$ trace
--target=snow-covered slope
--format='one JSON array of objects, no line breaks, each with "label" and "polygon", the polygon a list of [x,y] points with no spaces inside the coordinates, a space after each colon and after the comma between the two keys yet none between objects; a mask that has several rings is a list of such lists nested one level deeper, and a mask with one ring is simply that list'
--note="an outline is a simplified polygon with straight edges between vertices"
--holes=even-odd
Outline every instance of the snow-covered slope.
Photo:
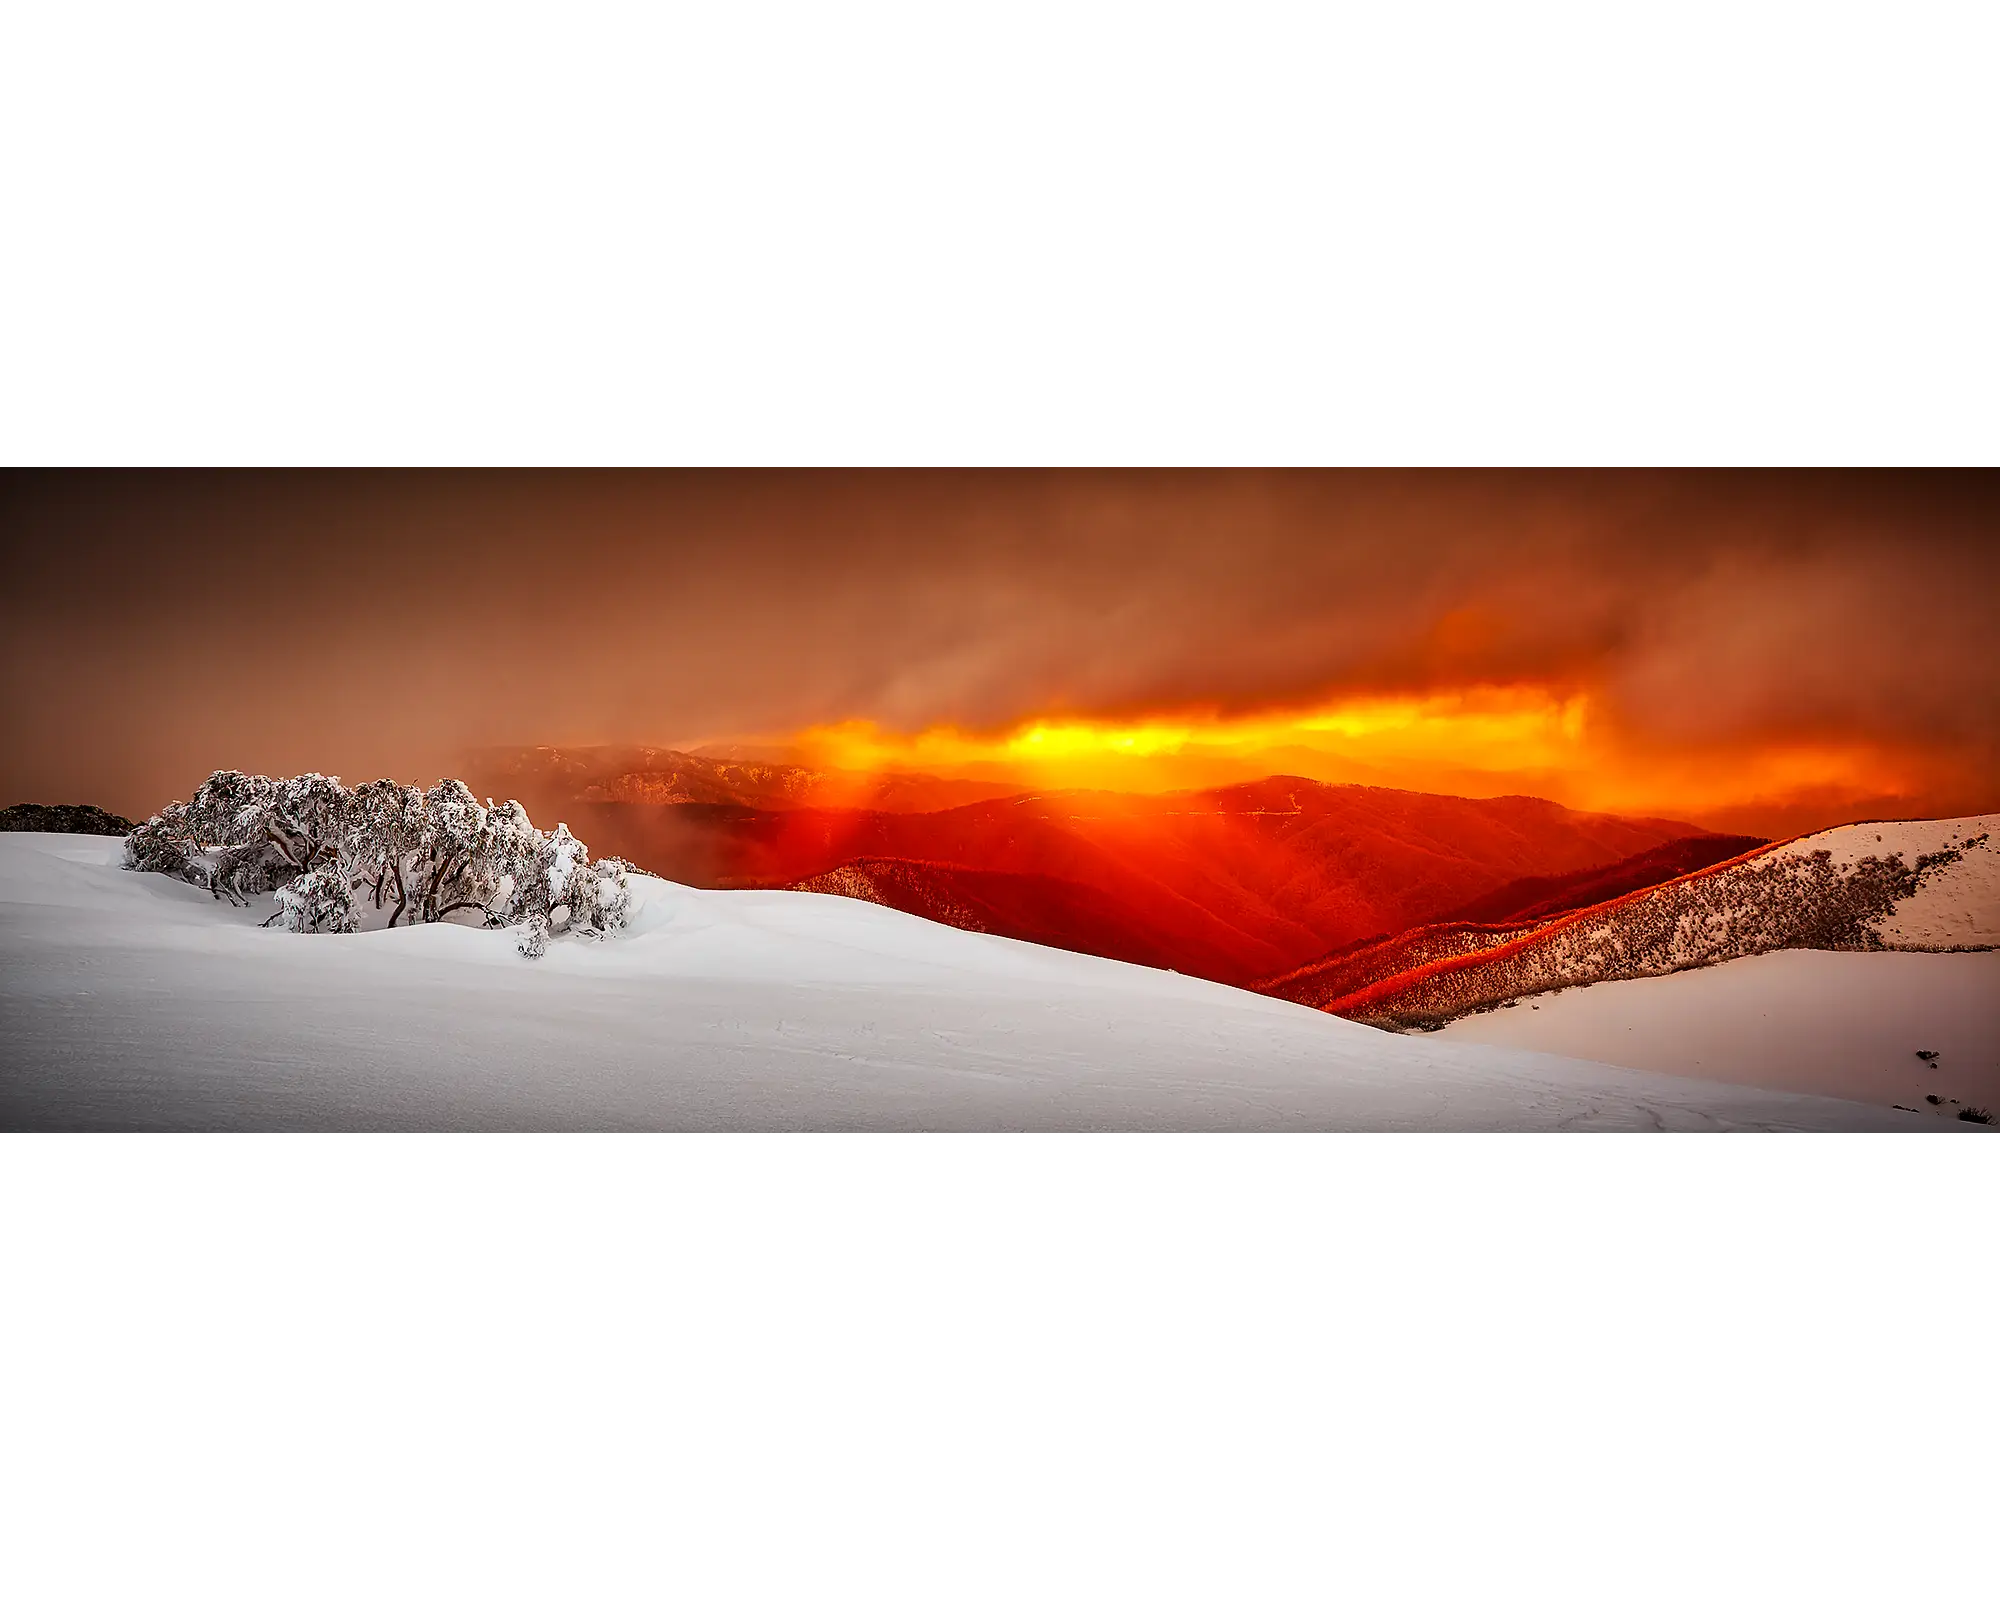
[{"label": "snow-covered slope", "polygon": [[1578,985],[1650,977],[1783,949],[1880,952],[1988,950],[2000,943],[2000,815],[1932,821],[1858,824],[1803,837],[1519,931],[1480,929],[1467,950],[1439,956],[1332,998],[1273,986],[1270,992],[1314,1003],[1345,1017],[1430,1026],[1512,999]]},{"label": "snow-covered slope", "polygon": [[1631,1067],[1907,1107],[1926,1117],[1955,1118],[1967,1108],[1984,1108],[2000,1118],[2000,952],[1941,954],[1785,950],[1658,977],[1561,990],[1461,1018],[1431,1037],[1580,1056]]},{"label": "snow-covered slope", "polygon": [[647,879],[630,936],[594,947],[557,943],[539,964],[521,961],[507,936],[447,924],[319,938],[258,928],[267,908],[233,909],[180,881],[119,870],[119,840],[15,833],[0,837],[0,1126],[24,1127],[980,1129],[985,1128],[1904,1128],[1917,1119],[1881,1108],[1378,1031],[1237,989],[935,925],[864,901],[780,892],[707,893]]},{"label": "snow-covered slope", "polygon": [[1776,847],[1768,853],[1776,859],[1810,860],[1823,850],[1835,870],[1852,874],[1871,860],[1898,855],[1920,870],[1908,896],[1897,900],[1889,915],[1870,924],[1882,949],[1924,951],[2000,948],[2000,813],[1967,818],[1852,825],[1823,831]]}]

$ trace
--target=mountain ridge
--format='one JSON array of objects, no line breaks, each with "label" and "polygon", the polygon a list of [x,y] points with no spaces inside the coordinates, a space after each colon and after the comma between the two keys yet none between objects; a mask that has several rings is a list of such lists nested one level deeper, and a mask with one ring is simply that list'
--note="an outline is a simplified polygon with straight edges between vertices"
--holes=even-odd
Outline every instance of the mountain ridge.
[{"label": "mountain ridge", "polygon": [[1335,994],[1328,989],[1367,971],[1288,974],[1258,990],[1356,1020],[1430,1029],[1475,1011],[1589,983],[1662,975],[1780,949],[1920,951],[1980,951],[2000,946],[2000,853],[1992,846],[2000,815],[1913,822],[1852,824],[1766,845],[1677,878],[1524,927],[1472,930],[1454,951],[1442,931],[1434,949],[1416,931],[1404,937],[1411,964]]}]

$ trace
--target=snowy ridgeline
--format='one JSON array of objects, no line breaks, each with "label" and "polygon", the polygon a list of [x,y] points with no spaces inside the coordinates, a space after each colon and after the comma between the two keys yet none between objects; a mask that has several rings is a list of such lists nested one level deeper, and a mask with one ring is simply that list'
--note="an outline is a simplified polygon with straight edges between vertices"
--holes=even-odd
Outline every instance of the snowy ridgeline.
[{"label": "snowy ridgeline", "polygon": [[780,891],[707,892],[635,874],[623,933],[587,948],[562,938],[530,966],[466,912],[346,937],[298,939],[266,926],[268,895],[235,905],[176,877],[122,871],[118,839],[0,833],[0,1128],[866,1129],[1976,1129],[1870,1105],[1368,1028],[1296,1005],[1188,977],[955,929],[858,900]]},{"label": "snowy ridgeline", "polygon": [[1577,985],[1653,977],[1780,950],[1948,952],[1992,950],[2000,935],[2000,815],[1850,825],[1798,839],[1522,930],[1465,929],[1460,946],[1414,947],[1410,968],[1325,1002],[1339,1015],[1402,1026],[1433,1027],[1484,1008]]},{"label": "snowy ridgeline", "polygon": [[560,822],[552,834],[536,829],[518,801],[481,805],[462,781],[446,779],[428,791],[383,778],[351,789],[317,772],[279,780],[235,771],[216,771],[187,802],[175,802],[128,835],[125,867],[184,879],[237,906],[274,891],[278,907],[271,917],[295,933],[337,933],[456,920],[516,929],[516,949],[534,959],[545,953],[551,935],[601,936],[623,930],[629,917],[631,867],[615,857],[592,862],[585,846]]}]

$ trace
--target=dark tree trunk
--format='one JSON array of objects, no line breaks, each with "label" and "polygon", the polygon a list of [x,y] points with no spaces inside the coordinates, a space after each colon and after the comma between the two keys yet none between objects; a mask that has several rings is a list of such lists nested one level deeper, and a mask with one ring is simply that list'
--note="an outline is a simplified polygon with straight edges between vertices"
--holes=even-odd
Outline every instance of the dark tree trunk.
[{"label": "dark tree trunk", "polygon": [[393,859],[394,879],[397,904],[388,924],[391,928],[395,927],[408,909],[409,898],[408,889],[403,876],[400,853]]},{"label": "dark tree trunk", "polygon": [[461,852],[455,849],[443,858],[432,874],[423,901],[424,921],[431,922],[438,920],[437,904],[441,890],[458,868]]}]

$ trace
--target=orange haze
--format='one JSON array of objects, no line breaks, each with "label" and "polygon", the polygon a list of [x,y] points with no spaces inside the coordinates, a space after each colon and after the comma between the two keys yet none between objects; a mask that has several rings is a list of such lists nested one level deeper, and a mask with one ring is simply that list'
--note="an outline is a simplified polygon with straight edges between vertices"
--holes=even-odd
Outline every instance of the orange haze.
[{"label": "orange haze", "polygon": [[810,766],[862,773],[913,772],[1014,782],[1031,789],[1085,788],[1157,792],[1242,781],[1281,772],[1328,782],[1357,782],[1472,796],[1532,793],[1583,809],[1681,816],[1711,816],[1805,796],[1820,804],[1901,799],[1921,788],[1912,759],[1861,744],[1781,745],[1737,752],[1731,759],[1689,761],[1633,752],[1595,718],[1587,692],[1519,687],[1481,687],[1424,695],[1353,697],[1308,707],[1229,715],[1210,710],[1117,719],[1040,716],[985,734],[943,725],[903,734],[862,719],[813,727],[777,741],[788,757]]}]

